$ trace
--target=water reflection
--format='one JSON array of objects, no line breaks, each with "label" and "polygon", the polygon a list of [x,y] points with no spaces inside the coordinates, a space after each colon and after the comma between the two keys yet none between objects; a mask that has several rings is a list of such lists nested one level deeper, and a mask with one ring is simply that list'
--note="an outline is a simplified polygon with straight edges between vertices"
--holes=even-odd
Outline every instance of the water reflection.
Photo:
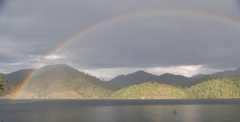
[{"label": "water reflection", "polygon": [[240,122],[240,115],[239,117],[240,110],[240,105],[151,105],[133,106],[135,105],[127,106],[97,106],[99,105],[91,106],[87,105],[87,106],[69,103],[67,102],[56,102],[52,103],[44,102],[45,103],[37,102],[23,104],[21,103],[11,104],[0,104],[0,122]]}]

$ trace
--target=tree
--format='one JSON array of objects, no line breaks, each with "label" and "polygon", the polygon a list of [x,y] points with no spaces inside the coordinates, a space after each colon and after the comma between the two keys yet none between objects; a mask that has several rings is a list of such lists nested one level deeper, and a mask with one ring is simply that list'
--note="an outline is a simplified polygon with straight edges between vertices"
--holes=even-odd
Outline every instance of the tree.
[{"label": "tree", "polygon": [[4,89],[5,79],[3,74],[0,74],[0,95],[2,93]]}]

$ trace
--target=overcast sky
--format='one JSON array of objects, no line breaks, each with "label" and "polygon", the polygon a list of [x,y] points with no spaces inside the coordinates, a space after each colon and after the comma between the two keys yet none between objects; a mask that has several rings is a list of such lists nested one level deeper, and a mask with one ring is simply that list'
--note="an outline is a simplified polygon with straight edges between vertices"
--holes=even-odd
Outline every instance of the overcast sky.
[{"label": "overcast sky", "polygon": [[[204,73],[217,71],[225,69],[240,67],[240,9],[240,2],[237,0],[138,0],[5,0],[0,0],[0,72],[9,72],[21,69],[42,66],[47,64],[62,63],[66,63],[84,71],[103,78],[111,78],[116,75],[129,73],[141,69],[156,74],[161,74],[167,72],[189,76],[199,73]],[[59,50],[55,50],[59,45],[63,47]],[[73,37],[73,41],[68,41]]]}]

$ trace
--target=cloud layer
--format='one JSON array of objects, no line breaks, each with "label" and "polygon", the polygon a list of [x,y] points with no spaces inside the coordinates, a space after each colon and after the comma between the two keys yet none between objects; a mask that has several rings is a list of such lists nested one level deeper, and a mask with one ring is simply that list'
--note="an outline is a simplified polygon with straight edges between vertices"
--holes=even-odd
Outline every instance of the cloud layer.
[{"label": "cloud layer", "polygon": [[[240,67],[239,47],[240,43],[240,24],[239,20],[240,14],[239,0],[200,0],[185,0],[181,1],[177,0],[113,0],[40,0],[11,0],[5,1],[1,0],[0,6],[0,71],[7,72],[23,68],[35,66],[41,66],[45,64],[58,63],[67,63],[82,69],[94,72],[104,69],[116,69],[115,72],[128,72],[122,67],[130,69],[154,68],[149,72],[154,72],[159,67],[187,66],[200,65],[212,69],[222,69]],[[58,52],[53,52],[57,47],[77,33],[78,33],[90,28],[91,31],[65,45],[64,49]],[[167,70],[162,69],[159,73]],[[110,70],[106,70],[105,73]]]}]

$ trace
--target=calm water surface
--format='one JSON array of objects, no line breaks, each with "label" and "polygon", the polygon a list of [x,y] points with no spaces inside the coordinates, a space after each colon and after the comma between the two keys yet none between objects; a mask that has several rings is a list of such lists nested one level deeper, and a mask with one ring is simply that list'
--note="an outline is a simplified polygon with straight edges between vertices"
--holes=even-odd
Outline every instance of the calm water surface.
[{"label": "calm water surface", "polygon": [[5,101],[0,101],[0,122],[240,122],[240,104],[221,104],[217,103],[205,104],[176,104],[156,103],[142,104],[145,102],[138,104],[139,103],[134,104],[130,103],[130,104],[118,102],[117,103],[111,102],[107,103],[104,101],[95,103],[78,101],[60,101],[57,100],[53,101],[17,101],[13,102]]}]

